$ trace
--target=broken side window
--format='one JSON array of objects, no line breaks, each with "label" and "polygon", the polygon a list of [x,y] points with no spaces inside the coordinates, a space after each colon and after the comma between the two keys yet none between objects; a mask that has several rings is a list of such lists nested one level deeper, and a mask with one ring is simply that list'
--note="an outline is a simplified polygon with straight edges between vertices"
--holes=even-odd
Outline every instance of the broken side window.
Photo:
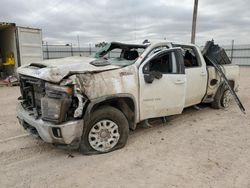
[{"label": "broken side window", "polygon": [[201,64],[198,53],[194,47],[193,46],[181,45],[173,45],[176,47],[181,47],[182,49],[182,53],[184,60],[184,66],[187,68],[191,68],[200,67],[201,65]]},{"label": "broken side window", "polygon": [[[150,63],[149,70],[151,72],[153,71],[163,73],[161,74],[176,73],[177,70],[176,66],[176,62],[174,54],[170,52],[168,53],[166,53],[156,58],[152,59],[149,63]],[[173,58],[174,56],[174,60]],[[173,57],[172,55],[173,54]]]}]

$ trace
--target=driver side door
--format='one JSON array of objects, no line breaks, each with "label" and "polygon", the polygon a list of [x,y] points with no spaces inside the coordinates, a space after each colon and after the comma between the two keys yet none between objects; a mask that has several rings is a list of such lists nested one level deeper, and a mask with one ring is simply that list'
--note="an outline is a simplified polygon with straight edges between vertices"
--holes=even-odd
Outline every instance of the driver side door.
[{"label": "driver side door", "polygon": [[139,71],[140,95],[139,93],[140,105],[140,120],[148,119],[151,118],[167,116],[181,113],[184,107],[186,91],[186,78],[184,66],[183,59],[180,48],[174,48],[161,51],[149,57],[140,65]]}]

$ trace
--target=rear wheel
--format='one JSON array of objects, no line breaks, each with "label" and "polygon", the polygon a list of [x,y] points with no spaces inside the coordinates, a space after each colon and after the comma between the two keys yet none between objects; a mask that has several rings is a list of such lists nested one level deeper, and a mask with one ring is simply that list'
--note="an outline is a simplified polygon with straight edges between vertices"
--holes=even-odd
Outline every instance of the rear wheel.
[{"label": "rear wheel", "polygon": [[129,131],[129,127],[128,122],[124,114],[119,110],[113,107],[107,106],[100,108],[93,112],[89,122],[84,127],[82,138],[80,146],[80,151],[85,154],[92,154],[105,153],[124,147],[127,141]]},{"label": "rear wheel", "polygon": [[232,95],[229,89],[226,89],[223,94],[221,101],[221,104],[223,108],[228,108],[230,104],[232,99]]},{"label": "rear wheel", "polygon": [[216,94],[213,102],[212,103],[212,107],[218,109],[225,109],[229,107],[231,102],[232,96],[230,90],[224,86],[221,86],[218,90]]}]

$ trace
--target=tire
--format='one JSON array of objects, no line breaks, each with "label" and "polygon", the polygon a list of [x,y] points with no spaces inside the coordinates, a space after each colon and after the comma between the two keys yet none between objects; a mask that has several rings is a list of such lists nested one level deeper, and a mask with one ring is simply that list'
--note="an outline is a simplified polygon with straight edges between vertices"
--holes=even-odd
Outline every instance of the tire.
[{"label": "tire", "polygon": [[215,96],[214,100],[211,105],[213,107],[211,108],[220,109],[224,109],[228,108],[230,103],[230,99],[227,98],[231,95],[231,94],[229,89],[222,85],[218,90]]},{"label": "tire", "polygon": [[229,106],[231,101],[232,95],[229,89],[226,89],[223,93],[222,97],[221,101],[222,99],[221,104],[221,106],[225,109],[227,109]]},{"label": "tire", "polygon": [[92,154],[96,154],[107,153],[121,148],[125,146],[128,138],[129,130],[129,126],[128,121],[124,114],[119,110],[113,107],[109,106],[104,106],[94,111],[91,116],[89,121],[84,125],[82,137],[79,149],[81,153],[89,155]]}]

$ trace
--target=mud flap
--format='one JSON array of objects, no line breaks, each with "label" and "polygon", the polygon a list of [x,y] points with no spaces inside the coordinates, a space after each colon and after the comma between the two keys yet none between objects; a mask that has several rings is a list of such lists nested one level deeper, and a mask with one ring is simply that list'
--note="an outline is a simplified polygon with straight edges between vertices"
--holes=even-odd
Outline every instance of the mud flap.
[{"label": "mud flap", "polygon": [[213,65],[218,72],[221,77],[223,78],[225,83],[232,95],[237,104],[242,112],[245,114],[245,109],[239,98],[235,92],[231,87],[223,71],[220,66],[222,64],[228,64],[228,63],[230,60],[229,59],[225,54],[224,50],[217,45],[216,44],[215,46],[213,41],[208,41],[202,53],[203,53],[204,58],[209,61],[210,64]]}]

